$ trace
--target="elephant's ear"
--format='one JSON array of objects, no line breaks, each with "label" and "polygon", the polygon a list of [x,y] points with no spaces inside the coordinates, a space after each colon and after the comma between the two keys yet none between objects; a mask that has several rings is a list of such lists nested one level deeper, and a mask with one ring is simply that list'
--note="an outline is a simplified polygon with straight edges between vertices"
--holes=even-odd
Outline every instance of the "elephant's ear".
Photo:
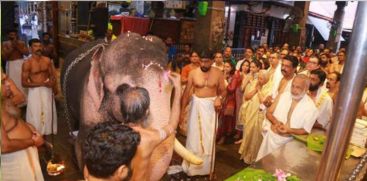
[{"label": "elephant's ear", "polygon": [[91,67],[88,79],[87,90],[97,110],[100,108],[104,95],[103,86],[103,82],[101,68],[101,60],[102,54],[104,50],[104,47],[102,46],[95,51],[92,57],[91,66]]}]

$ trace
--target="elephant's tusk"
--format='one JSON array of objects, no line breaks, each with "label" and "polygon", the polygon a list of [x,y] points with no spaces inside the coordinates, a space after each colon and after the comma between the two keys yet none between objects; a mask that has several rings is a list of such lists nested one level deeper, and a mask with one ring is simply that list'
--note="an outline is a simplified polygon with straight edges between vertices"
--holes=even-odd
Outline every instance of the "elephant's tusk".
[{"label": "elephant's tusk", "polygon": [[179,155],[185,160],[193,164],[197,165],[201,165],[203,162],[203,160],[192,153],[188,150],[175,138],[174,147],[175,152]]}]

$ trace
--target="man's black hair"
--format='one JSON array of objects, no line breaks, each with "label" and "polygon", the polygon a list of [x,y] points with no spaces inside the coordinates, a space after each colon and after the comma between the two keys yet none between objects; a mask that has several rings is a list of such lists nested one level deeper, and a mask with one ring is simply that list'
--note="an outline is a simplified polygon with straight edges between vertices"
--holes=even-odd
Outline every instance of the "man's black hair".
[{"label": "man's black hair", "polygon": [[29,40],[28,45],[29,43],[29,47],[31,47],[33,43],[43,43],[38,39],[34,38],[34,39]]},{"label": "man's black hair", "polygon": [[51,35],[47,32],[43,32],[45,33],[42,33],[42,37],[46,36],[46,35],[50,36]]},{"label": "man's black hair", "polygon": [[213,54],[211,51],[207,50],[203,51],[202,51],[199,56],[201,59],[208,59],[212,60]]},{"label": "man's black hair", "polygon": [[312,70],[310,73],[310,74],[314,74],[317,75],[320,80],[320,82],[324,82],[326,78],[327,75],[326,74],[323,70],[319,69],[314,69],[316,70]]},{"label": "man's black hair", "polygon": [[297,67],[299,63],[298,59],[297,58],[297,57],[289,55],[288,55],[283,59],[290,61],[292,63],[292,67],[294,68],[298,68]]},{"label": "man's black hair", "polygon": [[100,178],[107,178],[111,177],[120,166],[124,165],[129,166],[131,161],[135,154],[138,146],[140,142],[140,135],[131,128],[125,125],[123,125],[117,122],[108,121],[97,124],[94,128],[92,128],[85,141],[82,148],[83,152],[83,159],[90,174],[95,177]]},{"label": "man's black hair", "polygon": [[18,34],[16,33],[18,33],[17,29],[9,29],[7,32],[7,34],[14,33]]}]

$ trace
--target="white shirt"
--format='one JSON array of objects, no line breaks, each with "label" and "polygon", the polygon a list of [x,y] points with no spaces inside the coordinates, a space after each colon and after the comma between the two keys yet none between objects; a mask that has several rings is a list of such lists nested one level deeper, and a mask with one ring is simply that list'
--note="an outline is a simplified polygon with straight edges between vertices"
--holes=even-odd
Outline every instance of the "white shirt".
[{"label": "white shirt", "polygon": [[240,70],[240,68],[242,64],[246,59],[241,59],[243,60],[239,60],[236,65],[236,70]]},{"label": "white shirt", "polygon": [[332,113],[333,105],[333,101],[329,94],[328,93],[327,89],[323,89],[322,87],[318,89],[317,93],[316,98],[314,101],[315,104],[319,112],[317,120],[317,122],[323,126],[323,128],[327,129],[328,130],[330,126],[330,124]]}]

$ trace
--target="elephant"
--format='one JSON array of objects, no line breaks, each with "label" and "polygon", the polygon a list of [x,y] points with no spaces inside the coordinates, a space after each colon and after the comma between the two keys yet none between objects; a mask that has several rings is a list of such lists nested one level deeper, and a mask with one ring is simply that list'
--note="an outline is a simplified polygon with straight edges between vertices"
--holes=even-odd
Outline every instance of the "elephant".
[{"label": "elephant", "polygon": [[[167,77],[167,72],[164,67],[167,63],[166,47],[162,40],[154,36],[149,36],[145,37],[134,33],[129,32],[121,35],[115,40],[110,43],[99,40],[86,44],[70,53],[66,58],[64,66],[61,73],[62,78],[61,83],[65,99],[65,105],[66,115],[70,120],[79,121],[79,132],[75,142],[75,151],[79,168],[83,169],[81,146],[90,129],[101,121],[118,121],[123,123],[122,116],[120,110],[119,98],[114,91],[121,85],[125,84],[142,87],[148,90],[151,100],[150,113],[147,119],[146,126],[158,129],[164,127],[168,122],[171,108],[170,107],[171,94],[173,87]],[[169,165],[173,152],[173,148],[177,143],[172,135],[160,144],[154,151],[151,158],[150,176],[149,180],[158,180],[163,177]]]}]

